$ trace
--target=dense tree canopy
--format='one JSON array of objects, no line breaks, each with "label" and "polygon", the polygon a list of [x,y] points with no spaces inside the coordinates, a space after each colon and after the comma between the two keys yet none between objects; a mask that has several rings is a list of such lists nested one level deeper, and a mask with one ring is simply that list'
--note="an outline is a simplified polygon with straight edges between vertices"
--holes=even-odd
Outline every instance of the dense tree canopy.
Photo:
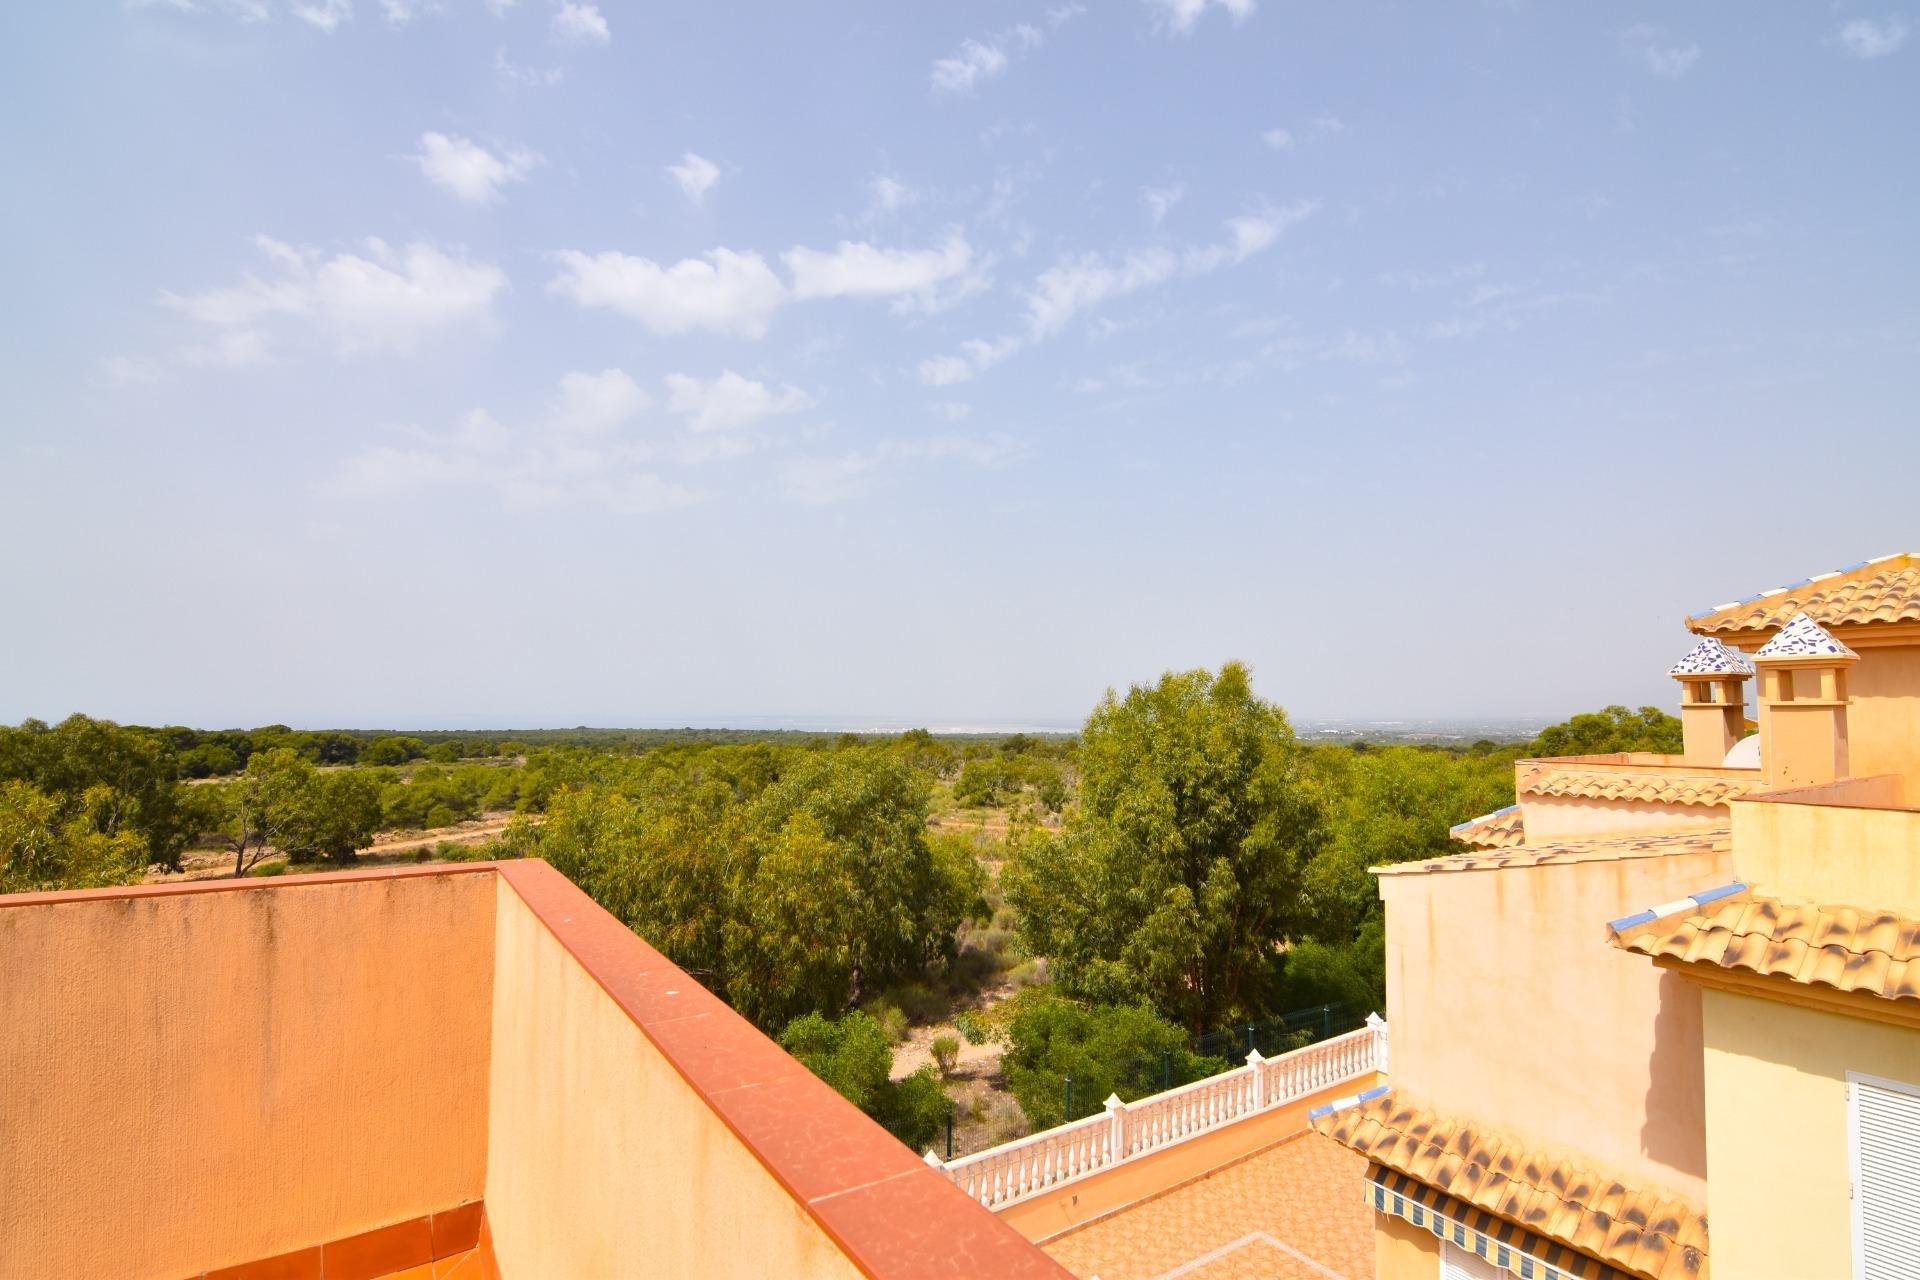
[{"label": "dense tree canopy", "polygon": [[[1108,1096],[1116,1094],[1125,1102],[1226,1069],[1229,1063],[1194,1053],[1187,1032],[1142,1005],[1090,1005],[1065,998],[1046,988],[1032,988],[1016,998],[1003,1026],[1007,1049],[1001,1063],[1022,1110],[1038,1128],[1096,1113]],[[1066,1080],[1074,1081],[1074,1115],[1066,1115]]]},{"label": "dense tree canopy", "polygon": [[894,1056],[886,1034],[874,1019],[857,1010],[837,1020],[811,1012],[790,1023],[780,1035],[780,1044],[818,1076],[907,1145],[919,1149],[929,1147],[955,1108],[941,1087],[930,1064],[898,1080],[890,1079]]},{"label": "dense tree canopy", "polygon": [[1123,699],[1109,692],[1086,723],[1079,752],[1080,797],[1058,839],[1033,832],[1013,842],[1003,880],[1009,900],[1021,911],[1032,949],[1051,958],[1056,981],[1069,993],[1105,1004],[1147,1001],[1161,1013],[1195,1029],[1264,1009],[1280,943],[1303,924],[1300,873],[1328,838],[1324,800],[1283,711],[1253,695],[1245,667],[1230,663],[1219,672],[1168,673],[1152,686],[1134,686]]},{"label": "dense tree canopy", "polygon": [[1526,754],[1531,757],[1585,755],[1635,751],[1678,755],[1683,749],[1681,720],[1652,706],[1642,706],[1636,713],[1620,705],[1610,705],[1595,713],[1580,714],[1543,730],[1528,747]]}]

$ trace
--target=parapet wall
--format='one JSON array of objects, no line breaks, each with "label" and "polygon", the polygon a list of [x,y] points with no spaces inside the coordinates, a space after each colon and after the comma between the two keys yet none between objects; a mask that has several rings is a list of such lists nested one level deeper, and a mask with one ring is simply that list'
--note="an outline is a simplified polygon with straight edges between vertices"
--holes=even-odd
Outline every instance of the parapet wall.
[{"label": "parapet wall", "polygon": [[485,1181],[495,876],[487,869],[461,874],[363,874],[0,898],[0,1250],[0,1279],[106,1275],[170,1280],[286,1253],[479,1199]]}]

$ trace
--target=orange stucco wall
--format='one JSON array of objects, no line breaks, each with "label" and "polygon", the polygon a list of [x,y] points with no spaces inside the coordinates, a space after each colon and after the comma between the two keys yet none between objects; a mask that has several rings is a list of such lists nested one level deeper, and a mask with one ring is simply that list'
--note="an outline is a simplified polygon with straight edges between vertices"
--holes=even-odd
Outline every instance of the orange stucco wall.
[{"label": "orange stucco wall", "polygon": [[1440,1242],[1431,1232],[1392,1215],[1375,1213],[1375,1280],[1436,1280],[1439,1274]]},{"label": "orange stucco wall", "polygon": [[[999,1217],[1031,1240],[1041,1242],[1198,1177],[1308,1129],[1307,1112],[1314,1107],[1373,1087],[1384,1080],[1371,1074],[1262,1112],[1019,1202],[998,1211]],[[1357,1182],[1353,1194],[1361,1194]]]},{"label": "orange stucco wall", "polygon": [[1831,804],[1786,803],[1752,800],[1732,804],[1735,864],[1740,877],[1762,892],[1798,900],[1920,914],[1920,813],[1903,809],[1838,807]]},{"label": "orange stucco wall", "polygon": [[1382,876],[1379,883],[1386,909],[1391,1078],[1440,1110],[1454,1109],[1547,1146],[1560,1147],[1698,1198],[1705,1196],[1704,1100],[1699,992],[1679,978],[1608,945],[1606,921],[1732,879],[1726,853],[1702,853],[1487,870]]},{"label": "orange stucco wall", "polygon": [[478,1198],[484,1187],[495,887],[491,871],[285,884],[147,896],[80,895],[52,905],[0,906],[0,1241],[0,1279],[102,1276],[170,1280],[334,1240]]},{"label": "orange stucco wall", "polygon": [[487,1213],[502,1276],[693,1276],[758,1280],[768,1275],[854,1280],[862,1273],[653,1045],[646,1035],[504,880],[498,891],[490,1134],[486,1180]]}]

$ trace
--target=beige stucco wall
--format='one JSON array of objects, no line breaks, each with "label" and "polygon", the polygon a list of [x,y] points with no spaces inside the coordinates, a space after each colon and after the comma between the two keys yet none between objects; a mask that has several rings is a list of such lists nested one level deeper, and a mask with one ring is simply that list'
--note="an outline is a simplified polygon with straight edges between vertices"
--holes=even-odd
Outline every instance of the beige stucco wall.
[{"label": "beige stucco wall", "polygon": [[1851,1275],[1852,1240],[1846,1074],[1850,1070],[1920,1085],[1920,1031],[1710,989],[1703,993],[1709,1165],[1712,1170],[1708,1209],[1714,1274],[1760,1280],[1825,1280]]},{"label": "beige stucco wall", "polygon": [[1823,904],[1846,905],[1920,914],[1920,813],[1896,809],[1841,808],[1828,805],[1740,801],[1732,804],[1735,860],[1739,877],[1764,893]]},{"label": "beige stucco wall", "polygon": [[1730,880],[1728,855],[1704,853],[1478,871],[1385,875],[1378,880],[1386,907],[1391,1079],[1414,1096],[1529,1138],[1545,1150],[1559,1147],[1699,1199],[1705,1196],[1704,1112],[1698,990],[1637,956],[1618,951],[1605,940],[1606,921]]},{"label": "beige stucco wall", "polygon": [[132,897],[94,897],[52,905],[0,907],[0,1278],[107,1276],[169,1280],[341,1238],[477,1198],[484,1180],[495,876],[480,872]]},{"label": "beige stucco wall", "polygon": [[1920,646],[1861,647],[1859,660],[1848,673],[1852,703],[1848,710],[1848,733],[1851,772],[1857,776],[1890,773],[1903,775],[1912,794],[1920,794]]},{"label": "beige stucco wall", "polygon": [[1375,1280],[1438,1280],[1441,1249],[1439,1240],[1429,1231],[1394,1216],[1375,1212]]},{"label": "beige stucco wall", "polygon": [[1619,800],[1613,801],[1527,794],[1520,796],[1527,843],[1537,845],[1607,834],[1703,830],[1726,826],[1729,817],[1726,806],[1688,805]]},{"label": "beige stucco wall", "polygon": [[488,1217],[503,1276],[702,1277],[763,1280],[777,1258],[779,1275],[852,1280],[861,1273],[648,1041],[645,1035],[504,881],[498,892],[490,1130],[486,1182]]}]

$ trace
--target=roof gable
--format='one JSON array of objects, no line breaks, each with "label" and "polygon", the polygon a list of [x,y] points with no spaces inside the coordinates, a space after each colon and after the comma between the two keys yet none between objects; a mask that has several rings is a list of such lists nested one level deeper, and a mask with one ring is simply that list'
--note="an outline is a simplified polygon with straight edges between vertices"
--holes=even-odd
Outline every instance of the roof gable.
[{"label": "roof gable", "polygon": [[1709,636],[1703,638],[1678,662],[1669,671],[1669,676],[1721,676],[1752,675],[1755,669],[1750,659],[1716,638]]},{"label": "roof gable", "polygon": [[1807,614],[1801,612],[1754,654],[1756,659],[1820,658],[1850,659],[1858,656],[1852,649],[1838,641]]}]

